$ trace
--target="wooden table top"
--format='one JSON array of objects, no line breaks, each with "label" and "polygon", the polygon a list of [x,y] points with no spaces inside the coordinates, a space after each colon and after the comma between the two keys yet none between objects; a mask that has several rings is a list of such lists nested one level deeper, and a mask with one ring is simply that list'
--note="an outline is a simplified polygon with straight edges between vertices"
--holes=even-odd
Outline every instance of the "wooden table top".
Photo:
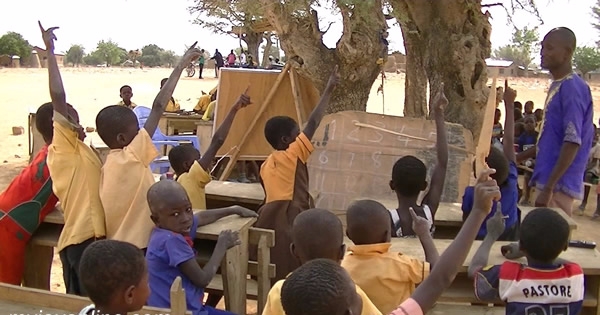
[{"label": "wooden table top", "polygon": [[203,226],[197,227],[196,238],[212,240],[217,240],[220,233],[224,230],[240,231],[245,228],[249,228],[255,221],[256,223],[256,218],[252,217],[247,218],[236,215],[232,215],[220,219],[213,223]]},{"label": "wooden table top", "polygon": [[164,112],[161,118],[172,119],[181,119],[196,120],[201,119],[203,115],[202,115],[195,113],[184,114],[176,113],[170,113]]}]

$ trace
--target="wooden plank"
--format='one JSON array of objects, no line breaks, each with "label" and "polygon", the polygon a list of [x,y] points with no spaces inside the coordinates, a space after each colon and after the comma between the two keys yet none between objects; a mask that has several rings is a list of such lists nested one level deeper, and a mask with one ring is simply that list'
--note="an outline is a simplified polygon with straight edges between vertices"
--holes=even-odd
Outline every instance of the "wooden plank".
[{"label": "wooden plank", "polygon": [[170,295],[171,311],[172,309],[171,315],[181,315],[185,314],[187,309],[187,305],[185,293],[182,287],[182,279],[178,276],[174,281],[170,289]]},{"label": "wooden plank", "polygon": [[298,81],[298,77],[296,72],[293,66],[290,70],[290,77],[292,93],[293,98],[295,106],[297,116],[297,121],[300,127],[304,126],[306,114],[304,104],[302,98],[300,87],[300,82]]},{"label": "wooden plank", "polygon": [[[211,293],[211,291],[215,293],[223,293],[223,279],[221,275],[217,274],[209,284],[207,287],[207,292]],[[248,298],[256,299],[258,295],[258,282],[252,279],[247,279],[247,288],[246,290]]]},{"label": "wooden plank", "polygon": [[267,243],[267,235],[263,233],[260,237],[258,244],[258,269],[257,282],[258,280],[257,305],[257,314],[262,314],[266,304],[268,294],[271,288],[271,278],[269,274],[270,256],[270,247]]},{"label": "wooden plank", "polygon": [[491,145],[492,129],[493,129],[496,104],[496,94],[497,74],[497,70],[490,70],[494,72],[492,83],[488,96],[488,100],[484,112],[484,116],[478,143],[476,149],[475,162],[476,162],[475,166],[476,174],[479,174],[486,166],[485,160],[489,153]]},{"label": "wooden plank", "polygon": [[433,309],[426,313],[428,315],[505,315],[506,311],[504,307],[478,306],[474,305],[457,304],[437,303]]},{"label": "wooden plank", "polygon": [[31,237],[30,242],[31,243],[38,246],[55,247],[57,246],[59,236],[62,230],[63,224],[48,224],[44,223],[40,225],[40,226]]},{"label": "wooden plank", "polygon": [[237,215],[232,215],[220,219],[213,223],[206,225],[198,227],[196,234],[196,238],[198,239],[217,240],[220,232],[224,230],[241,231],[248,228],[257,221],[255,217],[247,218],[241,217]]},{"label": "wooden plank", "polygon": [[249,229],[249,243],[254,245],[258,245],[260,240],[260,237],[265,236],[266,238],[266,244],[264,244],[268,247],[274,247],[275,243],[275,241],[274,237],[275,233],[274,230],[253,227]]}]

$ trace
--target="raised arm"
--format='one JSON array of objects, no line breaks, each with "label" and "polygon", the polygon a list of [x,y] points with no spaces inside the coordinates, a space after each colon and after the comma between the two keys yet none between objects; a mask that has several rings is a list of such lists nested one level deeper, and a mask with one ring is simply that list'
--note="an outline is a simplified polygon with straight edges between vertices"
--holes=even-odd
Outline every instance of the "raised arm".
[{"label": "raised arm", "polygon": [[159,121],[169,101],[178,82],[182,72],[190,64],[191,60],[198,58],[202,53],[195,47],[197,43],[196,41],[188,50],[174,69],[164,86],[161,89],[154,100],[151,112],[144,126],[149,135],[152,136],[157,128]]},{"label": "raised arm", "polygon": [[49,77],[49,89],[54,111],[60,113],[63,117],[68,118],[68,106],[66,100],[66,95],[58,66],[54,52],[54,42],[57,38],[54,34],[54,30],[58,29],[58,27],[52,27],[46,30],[43,27],[39,20],[38,23],[47,51],[47,62]]},{"label": "raised arm", "polygon": [[514,146],[514,104],[517,94],[516,90],[513,89],[508,86],[508,78],[505,82],[504,96],[505,114],[505,127],[503,141],[503,150],[505,155],[509,162],[516,162],[516,156]]},{"label": "raised arm", "polygon": [[224,217],[231,215],[238,215],[242,217],[258,217],[257,213],[251,210],[244,208],[240,206],[230,206],[230,207],[214,209],[200,211],[193,215],[197,217],[198,226],[202,226],[210,224]]},{"label": "raised arm", "polygon": [[442,83],[432,103],[431,108],[435,118],[436,130],[437,163],[433,171],[430,183],[430,187],[429,191],[424,199],[424,203],[428,205],[434,218],[439,206],[444,187],[448,161],[448,153],[447,132],[445,122],[445,117],[444,113],[445,109],[448,104],[448,101],[444,93],[444,84]]},{"label": "raised arm", "polygon": [[229,132],[235,117],[237,113],[240,109],[245,107],[251,103],[250,97],[246,94],[248,89],[247,88],[245,92],[239,98],[230,110],[228,114],[215,133],[208,148],[205,153],[198,162],[205,170],[208,170],[218,151],[222,147]]},{"label": "raised arm", "polygon": [[487,220],[486,225],[487,229],[487,233],[483,241],[473,257],[468,269],[468,274],[469,278],[474,278],[476,272],[477,272],[488,265],[488,260],[491,248],[495,241],[501,236],[504,231],[505,226],[502,212],[498,209],[502,209],[499,203],[497,210],[494,216]]},{"label": "raised arm", "polygon": [[430,232],[431,224],[428,220],[422,217],[416,215],[416,214],[412,208],[409,208],[409,212],[411,216],[413,221],[412,226],[413,230],[418,237],[420,241],[424,251],[425,256],[425,260],[429,263],[431,270],[435,265],[439,258],[439,253],[435,245],[432,237]]},{"label": "raised arm", "polygon": [[338,72],[338,66],[335,67],[329,79],[325,89],[322,94],[319,102],[310,115],[307,122],[303,132],[309,140],[311,140],[323,117],[326,109],[329,105],[331,94],[333,90],[339,81],[340,80],[340,76]]},{"label": "raised arm", "polygon": [[474,239],[484,219],[488,215],[492,205],[492,200],[500,200],[500,190],[495,181],[488,177],[496,171],[490,169],[486,169],[480,174],[475,189],[475,198],[473,210],[466,220],[463,226],[457,236],[440,257],[436,265],[424,282],[419,285],[411,297],[418,303],[424,313],[428,312],[436,302],[446,288],[449,287],[469,252]]}]

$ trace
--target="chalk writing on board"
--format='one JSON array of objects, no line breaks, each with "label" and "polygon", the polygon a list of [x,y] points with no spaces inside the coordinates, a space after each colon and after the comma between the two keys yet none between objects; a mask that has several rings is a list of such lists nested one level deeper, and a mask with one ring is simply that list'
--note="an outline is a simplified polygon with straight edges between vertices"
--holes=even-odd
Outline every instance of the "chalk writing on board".
[{"label": "chalk writing on board", "polygon": [[[360,139],[356,137],[356,133],[357,135],[359,131],[359,127],[355,127],[349,134],[348,132],[347,138],[356,142],[360,142]],[[360,121],[354,120],[352,120],[352,124],[358,123]]]},{"label": "chalk writing on board", "polygon": [[329,160],[329,158],[327,156],[327,152],[328,151],[324,150],[319,154],[319,162],[323,165],[327,164]]}]

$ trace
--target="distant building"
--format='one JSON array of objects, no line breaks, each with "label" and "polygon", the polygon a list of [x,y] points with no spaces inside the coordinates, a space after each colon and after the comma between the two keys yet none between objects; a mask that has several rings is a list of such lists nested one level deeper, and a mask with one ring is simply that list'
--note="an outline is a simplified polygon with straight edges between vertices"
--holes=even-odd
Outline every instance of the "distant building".
[{"label": "distant building", "polygon": [[[36,51],[39,58],[40,64],[42,68],[46,68],[47,66],[47,54],[46,50],[41,48],[35,45],[32,49]],[[55,53],[56,58],[58,66],[62,66],[64,63],[64,56],[63,54]]]},{"label": "distant building", "polygon": [[507,77],[512,76],[518,76],[518,68],[516,64],[512,61],[493,59],[489,58],[485,60],[488,70],[497,70],[498,75]]}]

